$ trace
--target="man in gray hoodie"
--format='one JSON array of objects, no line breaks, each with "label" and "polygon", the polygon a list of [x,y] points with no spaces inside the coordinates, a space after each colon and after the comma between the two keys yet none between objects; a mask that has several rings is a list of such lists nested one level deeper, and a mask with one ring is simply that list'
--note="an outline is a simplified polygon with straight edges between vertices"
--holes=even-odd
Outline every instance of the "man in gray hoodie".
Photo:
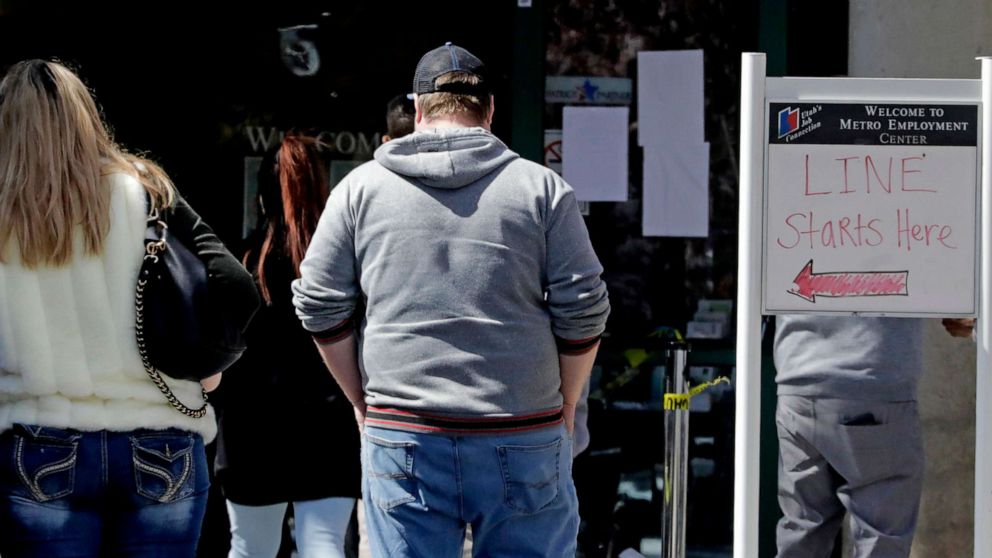
[{"label": "man in gray hoodie", "polygon": [[605,285],[571,188],[550,170],[520,158],[489,132],[495,106],[483,64],[466,50],[448,43],[423,55],[414,78],[416,133],[383,144],[372,161],[351,172],[333,191],[294,285],[294,300],[304,327],[313,333],[327,365],[354,406],[363,437],[363,492],[371,546],[375,556],[459,556],[466,524],[471,524],[476,555],[573,557],[579,517],[571,471],[571,435],[576,403],[590,371],[609,310]]}]

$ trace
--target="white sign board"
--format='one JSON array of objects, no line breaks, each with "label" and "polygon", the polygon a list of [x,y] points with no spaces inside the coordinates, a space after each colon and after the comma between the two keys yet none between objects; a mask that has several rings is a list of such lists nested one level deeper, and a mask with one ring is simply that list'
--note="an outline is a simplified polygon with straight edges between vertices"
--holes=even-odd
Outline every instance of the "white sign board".
[{"label": "white sign board", "polygon": [[978,108],[976,104],[868,102],[803,102],[767,102],[767,138],[764,207],[762,306],[763,313],[860,313],[882,315],[927,316],[974,315],[977,309]]},{"label": "white sign board", "polygon": [[665,147],[673,143],[683,143],[698,146],[704,143],[704,61],[703,50],[675,50],[671,51],[639,51],[637,57],[638,82],[637,86],[638,104],[638,144],[645,147]]},{"label": "white sign board", "polygon": [[566,106],[563,110],[563,144],[569,148],[562,153],[562,176],[574,190],[577,201],[626,201],[628,197],[628,135],[629,109],[625,107],[588,107]]}]

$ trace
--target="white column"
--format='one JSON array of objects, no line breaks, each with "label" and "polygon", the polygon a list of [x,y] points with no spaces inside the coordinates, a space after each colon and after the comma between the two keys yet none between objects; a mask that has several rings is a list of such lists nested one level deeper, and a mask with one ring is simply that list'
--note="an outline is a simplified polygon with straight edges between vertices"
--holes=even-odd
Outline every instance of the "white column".
[{"label": "white column", "polygon": [[982,79],[981,102],[982,135],[981,148],[981,226],[980,299],[977,331],[975,475],[974,548],[974,557],[992,557],[992,475],[992,380],[989,357],[992,346],[992,330],[989,319],[992,313],[992,221],[992,139],[992,57],[982,57],[981,62],[981,75]]},{"label": "white column", "polygon": [[761,348],[760,338],[761,302],[761,249],[762,231],[761,202],[763,190],[764,159],[765,99],[766,57],[761,53],[742,53],[742,61],[739,211],[739,224],[736,377],[734,538],[733,558],[758,558],[758,517],[759,505]]}]

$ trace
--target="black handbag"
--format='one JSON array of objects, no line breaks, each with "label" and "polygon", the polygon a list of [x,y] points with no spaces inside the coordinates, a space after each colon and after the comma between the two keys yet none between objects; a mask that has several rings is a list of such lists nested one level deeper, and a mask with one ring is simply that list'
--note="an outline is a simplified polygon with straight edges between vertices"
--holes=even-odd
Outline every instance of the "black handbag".
[{"label": "black handbag", "polygon": [[225,316],[222,306],[211,297],[210,278],[205,264],[197,254],[183,243],[176,234],[170,234],[167,220],[164,214],[155,209],[148,214],[145,238],[145,251],[136,288],[136,333],[139,353],[146,372],[173,407],[190,417],[199,418],[206,414],[206,391],[203,391],[204,405],[197,409],[190,408],[177,399],[161,375],[182,380],[199,381],[221,372],[235,362],[245,350],[242,324],[234,323]]}]

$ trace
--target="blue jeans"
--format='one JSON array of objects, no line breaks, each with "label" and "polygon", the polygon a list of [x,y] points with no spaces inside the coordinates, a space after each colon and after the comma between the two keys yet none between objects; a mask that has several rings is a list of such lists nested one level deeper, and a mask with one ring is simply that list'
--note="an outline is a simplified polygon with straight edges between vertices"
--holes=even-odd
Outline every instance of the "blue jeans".
[{"label": "blue jeans", "polygon": [[209,480],[203,441],[199,435],[179,430],[139,430],[128,432],[83,432],[34,426],[15,425],[13,429],[0,434],[0,554],[5,558],[34,557],[191,557],[195,554],[206,503]]},{"label": "blue jeans", "polygon": [[492,558],[536,558],[575,557],[579,519],[577,499],[572,478],[571,440],[562,425],[524,433],[465,436],[398,431],[366,426],[363,438],[363,493],[369,541],[373,556],[377,558],[460,558],[466,523],[472,526],[474,556]]}]

